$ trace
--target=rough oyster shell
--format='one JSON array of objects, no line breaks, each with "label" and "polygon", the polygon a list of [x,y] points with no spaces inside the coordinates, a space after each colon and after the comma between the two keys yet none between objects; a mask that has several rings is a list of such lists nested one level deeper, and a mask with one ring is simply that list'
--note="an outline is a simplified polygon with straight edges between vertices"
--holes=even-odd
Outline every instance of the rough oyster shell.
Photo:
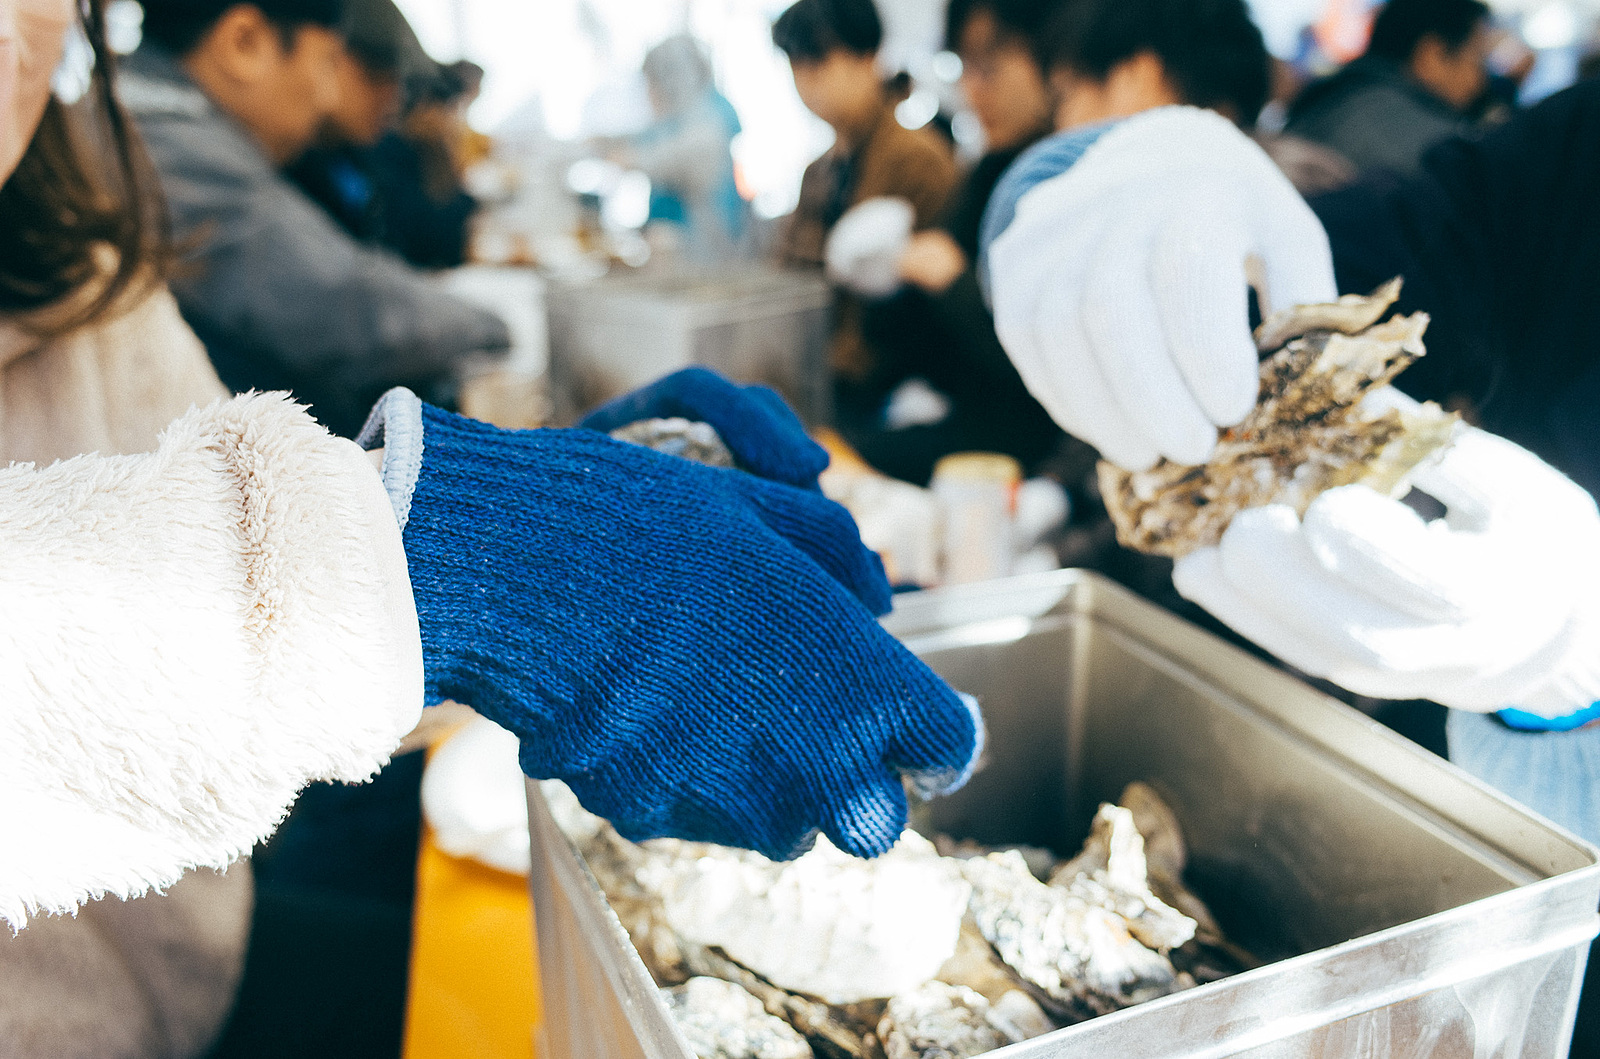
[{"label": "rough oyster shell", "polygon": [[662,990],[663,999],[677,1026],[699,1059],[813,1059],[813,1051],[803,1038],[784,1020],[767,1013],[760,1000],[740,986],[717,978],[695,977],[680,985]]},{"label": "rough oyster shell", "polygon": [[970,890],[955,863],[939,857],[930,841],[909,830],[891,851],[871,862],[848,856],[820,837],[811,851],[794,861],[779,864],[754,854],[707,848],[687,857],[658,843],[645,844],[653,859],[640,878],[661,899],[667,922],[682,939],[717,948],[776,985],[839,1005],[895,995],[927,982],[954,952]]},{"label": "rough oyster shell", "polygon": [[1367,396],[1387,384],[1425,352],[1421,339],[1429,320],[1424,313],[1375,323],[1398,298],[1400,282],[1393,281],[1366,298],[1349,296],[1331,305],[1297,307],[1268,319],[1257,335],[1264,348],[1286,342],[1261,363],[1261,393],[1256,407],[1242,423],[1224,433],[1210,462],[1196,467],[1163,461],[1147,471],[1128,472],[1102,460],[1097,471],[1101,493],[1122,545],[1142,552],[1177,557],[1217,543],[1235,514],[1250,507],[1283,502],[1303,514],[1314,498],[1330,488],[1360,482],[1386,493],[1398,490],[1415,467],[1448,443],[1457,418],[1428,403],[1415,413],[1362,405]]},{"label": "rough oyster shell", "polygon": [[1031,998],[1016,990],[1005,995],[1001,1004],[992,1005],[984,996],[970,989],[933,980],[915,990],[891,999],[876,1032],[888,1059],[971,1059],[997,1048],[1049,1032],[1054,1026]]},{"label": "rough oyster shell", "polygon": [[1143,838],[1136,826],[1132,812],[1120,806],[1102,805],[1097,813],[1085,851],[1056,872],[1050,885],[1063,887],[1088,902],[1112,910],[1124,920],[1130,933],[1144,946],[1164,954],[1188,942],[1195,935],[1196,921],[1164,903],[1150,888]]},{"label": "rough oyster shell", "polygon": [[649,448],[659,452],[715,467],[731,468],[737,466],[734,458],[717,431],[707,423],[677,417],[636,421],[612,431],[610,436],[616,439]]},{"label": "rough oyster shell", "polygon": [[1009,966],[1053,1003],[1057,1012],[1070,1018],[1101,1014],[1161,997],[1183,987],[1177,972],[1165,955],[1141,943],[1132,933],[1129,922],[1118,910],[1117,894],[1081,875],[1071,888],[1042,883],[1034,878],[1020,854],[999,853],[965,862],[964,871],[973,888],[970,911],[979,930]]}]

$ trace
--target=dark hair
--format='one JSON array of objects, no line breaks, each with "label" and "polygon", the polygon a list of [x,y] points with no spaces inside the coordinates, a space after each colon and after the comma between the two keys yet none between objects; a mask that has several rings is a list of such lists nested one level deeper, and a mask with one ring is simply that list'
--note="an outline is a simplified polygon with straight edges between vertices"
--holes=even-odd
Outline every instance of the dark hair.
[{"label": "dark hair", "polygon": [[1409,62],[1422,39],[1430,35],[1439,38],[1451,52],[1460,49],[1472,36],[1478,26],[1490,17],[1490,8],[1481,0],[1391,0],[1379,10],[1373,24],[1367,54],[1388,58],[1401,63]]},{"label": "dark hair", "polygon": [[339,28],[346,50],[371,76],[403,79],[428,72],[432,65],[408,21],[393,0],[347,0]]},{"label": "dark hair", "polygon": [[798,0],[783,12],[773,26],[772,36],[774,44],[793,62],[821,62],[834,50],[845,50],[859,55],[876,53],[882,44],[883,26],[873,0]]},{"label": "dark hair", "polygon": [[945,17],[945,47],[953,51],[958,49],[961,35],[970,21],[982,11],[991,15],[1002,32],[1036,51],[1045,31],[1062,6],[1060,0],[950,0]]},{"label": "dark hair", "polygon": [[425,104],[454,105],[480,86],[484,75],[483,67],[468,60],[459,60],[448,64],[434,64],[426,76],[419,78],[412,86],[412,105]]},{"label": "dark hair", "polygon": [[[48,102],[41,121],[16,168],[0,189],[0,312],[17,313],[48,307],[79,291],[92,290],[94,295],[48,323],[50,333],[62,333],[93,321],[139,284],[154,281],[165,261],[167,244],[165,208],[155,176],[115,95],[114,56],[105,39],[104,0],[79,0],[78,15],[94,61],[88,94],[73,113],[53,95]],[[115,252],[115,270],[107,277],[107,250]],[[81,117],[94,126],[85,130],[74,120]]]},{"label": "dark hair", "polygon": [[174,54],[185,55],[192,51],[228,11],[240,6],[254,6],[281,31],[287,44],[292,42],[294,31],[305,24],[337,29],[344,15],[344,0],[141,0],[144,13],[142,32],[145,39]]},{"label": "dark hair", "polygon": [[1185,103],[1201,107],[1230,110],[1240,125],[1253,126],[1270,93],[1270,60],[1261,35],[1242,0],[1071,0],[1047,28],[1042,53],[1048,68],[1062,68],[1103,82],[1117,66],[1145,51],[1156,55]]}]

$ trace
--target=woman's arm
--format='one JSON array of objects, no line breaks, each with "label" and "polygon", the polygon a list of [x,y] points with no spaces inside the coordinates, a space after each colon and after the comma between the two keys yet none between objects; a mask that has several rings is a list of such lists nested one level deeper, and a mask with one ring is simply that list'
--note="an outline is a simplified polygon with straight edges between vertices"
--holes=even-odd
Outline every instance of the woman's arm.
[{"label": "woman's arm", "polygon": [[378,473],[356,445],[332,437],[283,396],[257,394],[219,403],[174,422],[151,455],[73,459],[42,469],[22,464],[0,472],[0,918],[18,927],[36,912],[71,909],[93,895],[129,895],[170,884],[193,866],[225,866],[274,828],[304,784],[321,778],[359,782],[375,772],[417,720],[422,702],[421,651],[400,532]]}]

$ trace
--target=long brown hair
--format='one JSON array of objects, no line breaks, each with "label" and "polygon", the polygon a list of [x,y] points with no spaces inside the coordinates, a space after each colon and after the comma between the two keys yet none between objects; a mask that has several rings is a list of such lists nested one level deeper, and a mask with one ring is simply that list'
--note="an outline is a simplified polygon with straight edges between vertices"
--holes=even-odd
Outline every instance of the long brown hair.
[{"label": "long brown hair", "polygon": [[105,0],[78,0],[79,21],[95,58],[88,93],[73,111],[52,95],[36,132],[13,174],[0,189],[0,313],[8,315],[44,308],[86,289],[90,294],[64,314],[50,314],[49,331],[58,333],[96,320],[130,291],[157,278],[168,246],[165,209],[156,180],[129,120],[115,98],[115,57],[106,41]]}]

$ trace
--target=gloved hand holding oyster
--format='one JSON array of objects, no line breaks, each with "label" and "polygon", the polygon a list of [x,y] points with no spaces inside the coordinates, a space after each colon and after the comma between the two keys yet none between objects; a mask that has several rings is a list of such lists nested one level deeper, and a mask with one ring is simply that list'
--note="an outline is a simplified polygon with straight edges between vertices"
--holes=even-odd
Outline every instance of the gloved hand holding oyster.
[{"label": "gloved hand holding oyster", "polygon": [[[1263,359],[1259,403],[1240,424],[1223,433],[1209,462],[1194,467],[1163,462],[1133,473],[1103,462],[1099,474],[1102,493],[1124,546],[1177,558],[1173,580],[1180,593],[1289,664],[1361,694],[1394,699],[1429,698],[1453,707],[1486,712],[1513,706],[1537,719],[1568,716],[1600,699],[1600,654],[1593,600],[1600,546],[1600,515],[1586,492],[1526,450],[1399,393],[1388,384],[1423,352],[1424,314],[1378,322],[1400,293],[1395,280],[1370,297],[1294,308],[1269,318],[1256,333]],[[1413,487],[1444,506],[1445,516],[1428,521],[1401,501]]]}]

